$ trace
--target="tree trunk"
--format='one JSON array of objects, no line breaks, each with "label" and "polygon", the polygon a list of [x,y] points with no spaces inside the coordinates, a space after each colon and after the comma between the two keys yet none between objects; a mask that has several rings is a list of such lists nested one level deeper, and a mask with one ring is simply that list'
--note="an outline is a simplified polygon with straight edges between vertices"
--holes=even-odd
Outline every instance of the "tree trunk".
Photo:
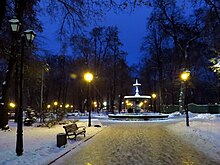
[{"label": "tree trunk", "polygon": [[0,99],[0,129],[4,129],[3,130],[10,128],[8,126],[8,112],[7,108],[9,95],[8,96],[10,88],[10,83],[13,76],[14,68],[16,61],[12,56],[9,60],[8,66],[6,74],[6,78],[2,85],[2,95]]},{"label": "tree trunk", "polygon": [[1,0],[0,11],[0,29],[1,31],[2,24],[5,17],[6,7],[6,0]]},{"label": "tree trunk", "polygon": [[163,71],[162,65],[161,63],[159,70],[159,87],[158,94],[159,98],[157,99],[159,100],[158,107],[159,105],[158,110],[160,112],[162,112],[163,104],[162,89],[163,91],[163,73],[162,75]]}]

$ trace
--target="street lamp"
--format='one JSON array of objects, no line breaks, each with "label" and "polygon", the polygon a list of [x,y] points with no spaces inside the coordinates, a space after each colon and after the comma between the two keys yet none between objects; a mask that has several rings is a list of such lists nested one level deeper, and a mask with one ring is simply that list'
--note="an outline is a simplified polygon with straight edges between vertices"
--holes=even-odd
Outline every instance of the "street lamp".
[{"label": "street lamp", "polygon": [[58,102],[56,101],[55,100],[53,104],[55,105],[53,106],[58,106]]},{"label": "street lamp", "polygon": [[90,84],[93,79],[93,74],[89,72],[88,72],[84,74],[84,79],[87,83],[88,81],[88,95],[87,102],[87,106],[89,113],[88,123],[88,127],[92,126],[91,125],[91,108],[90,93]]},{"label": "street lamp", "polygon": [[65,108],[69,108],[70,106],[71,105],[67,104],[66,103]]},{"label": "street lamp", "polygon": [[157,95],[154,93],[152,95],[153,100],[154,99],[155,99]]},{"label": "street lamp", "polygon": [[154,114],[156,111],[156,98],[157,96],[154,92],[151,96],[153,100]]},{"label": "street lamp", "polygon": [[58,106],[58,101],[54,101],[53,105],[54,105],[53,113],[57,114],[56,115],[57,118]]},{"label": "street lamp", "polygon": [[18,19],[14,18],[10,19],[9,21],[11,28],[12,32],[19,32],[19,31],[21,24]]},{"label": "street lamp", "polygon": [[190,75],[190,71],[188,70],[184,71],[181,73],[181,80],[183,80],[185,82],[189,79]]},{"label": "street lamp", "polygon": [[[20,79],[19,86],[19,105],[17,119],[17,133],[16,150],[17,156],[21,156],[23,153],[23,115],[23,73],[24,67],[23,69],[24,61],[24,48],[27,42],[29,46],[33,41],[36,35],[36,33],[32,30],[25,30],[21,36],[21,47],[20,66],[20,71],[19,75]],[[10,20],[9,19],[10,26],[11,24],[11,29],[13,33],[18,33],[20,29],[21,24],[18,19],[14,18]]]},{"label": "street lamp", "polygon": [[42,122],[43,121],[44,123],[44,111],[43,107],[44,101],[44,73],[49,71],[49,69],[50,69],[48,64],[47,63],[44,65],[42,65],[41,72],[41,92],[40,107],[40,111],[41,109],[40,116],[40,122]]},{"label": "street lamp", "polygon": [[184,105],[186,116],[186,126],[189,126],[189,117],[188,110],[187,95],[187,81],[189,80],[190,76],[190,71],[188,70],[186,70],[182,72],[180,76],[180,79],[184,82],[185,86],[185,92]]},{"label": "street lamp", "polygon": [[15,108],[16,106],[17,105],[13,102],[10,102],[9,105],[10,108]]}]

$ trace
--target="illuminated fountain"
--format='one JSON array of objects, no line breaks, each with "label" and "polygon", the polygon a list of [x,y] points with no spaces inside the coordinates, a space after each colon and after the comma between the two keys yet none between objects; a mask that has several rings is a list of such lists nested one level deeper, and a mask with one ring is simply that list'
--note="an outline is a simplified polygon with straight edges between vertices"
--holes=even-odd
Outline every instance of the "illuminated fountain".
[{"label": "illuminated fountain", "polygon": [[[145,110],[150,111],[146,108],[150,107],[148,106],[150,102],[151,96],[147,96],[141,95],[140,96],[138,87],[141,86],[140,82],[139,84],[137,79],[135,84],[132,85],[136,88],[135,93],[135,95],[133,96],[124,96],[125,104],[127,108],[128,113],[130,113],[135,112],[136,114],[141,113],[141,109],[143,113],[145,111],[147,111]],[[145,105],[143,109],[142,108],[143,105]]]},{"label": "illuminated fountain", "polygon": [[142,119],[146,120],[154,118],[167,118],[168,116],[167,114],[155,113],[150,112],[152,111],[151,96],[143,95],[141,95],[140,96],[138,87],[142,85],[136,80],[135,84],[132,85],[136,88],[134,96],[124,96],[125,113],[115,114],[108,114],[109,118],[126,119],[131,119],[133,118],[138,119]]}]

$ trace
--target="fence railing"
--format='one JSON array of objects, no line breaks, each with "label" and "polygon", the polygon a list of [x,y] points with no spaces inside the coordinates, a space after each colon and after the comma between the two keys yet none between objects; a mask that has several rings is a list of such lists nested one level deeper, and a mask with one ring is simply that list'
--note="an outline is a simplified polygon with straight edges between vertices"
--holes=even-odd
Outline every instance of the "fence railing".
[{"label": "fence railing", "polygon": [[[216,114],[220,113],[220,104],[212,104],[200,105],[192,103],[191,103],[189,104],[188,105],[188,110],[193,113],[205,113]],[[172,113],[178,111],[179,111],[179,105],[164,105],[163,108],[163,113]]]}]

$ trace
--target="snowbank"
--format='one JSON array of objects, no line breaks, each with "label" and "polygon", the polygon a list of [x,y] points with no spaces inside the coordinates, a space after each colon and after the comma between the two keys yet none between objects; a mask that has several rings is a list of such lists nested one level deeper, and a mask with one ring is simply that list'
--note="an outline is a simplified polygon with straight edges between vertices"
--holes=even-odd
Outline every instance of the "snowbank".
[{"label": "snowbank", "polygon": [[190,143],[194,146],[199,150],[213,158],[220,161],[220,140],[219,142],[220,136],[220,115],[218,114],[214,115],[208,114],[199,114],[195,115],[194,113],[194,115],[192,115],[196,117],[190,118],[190,127],[186,127],[185,120],[185,119],[182,121],[168,126],[166,127],[175,133],[175,134],[179,136],[184,140],[185,140]]}]

